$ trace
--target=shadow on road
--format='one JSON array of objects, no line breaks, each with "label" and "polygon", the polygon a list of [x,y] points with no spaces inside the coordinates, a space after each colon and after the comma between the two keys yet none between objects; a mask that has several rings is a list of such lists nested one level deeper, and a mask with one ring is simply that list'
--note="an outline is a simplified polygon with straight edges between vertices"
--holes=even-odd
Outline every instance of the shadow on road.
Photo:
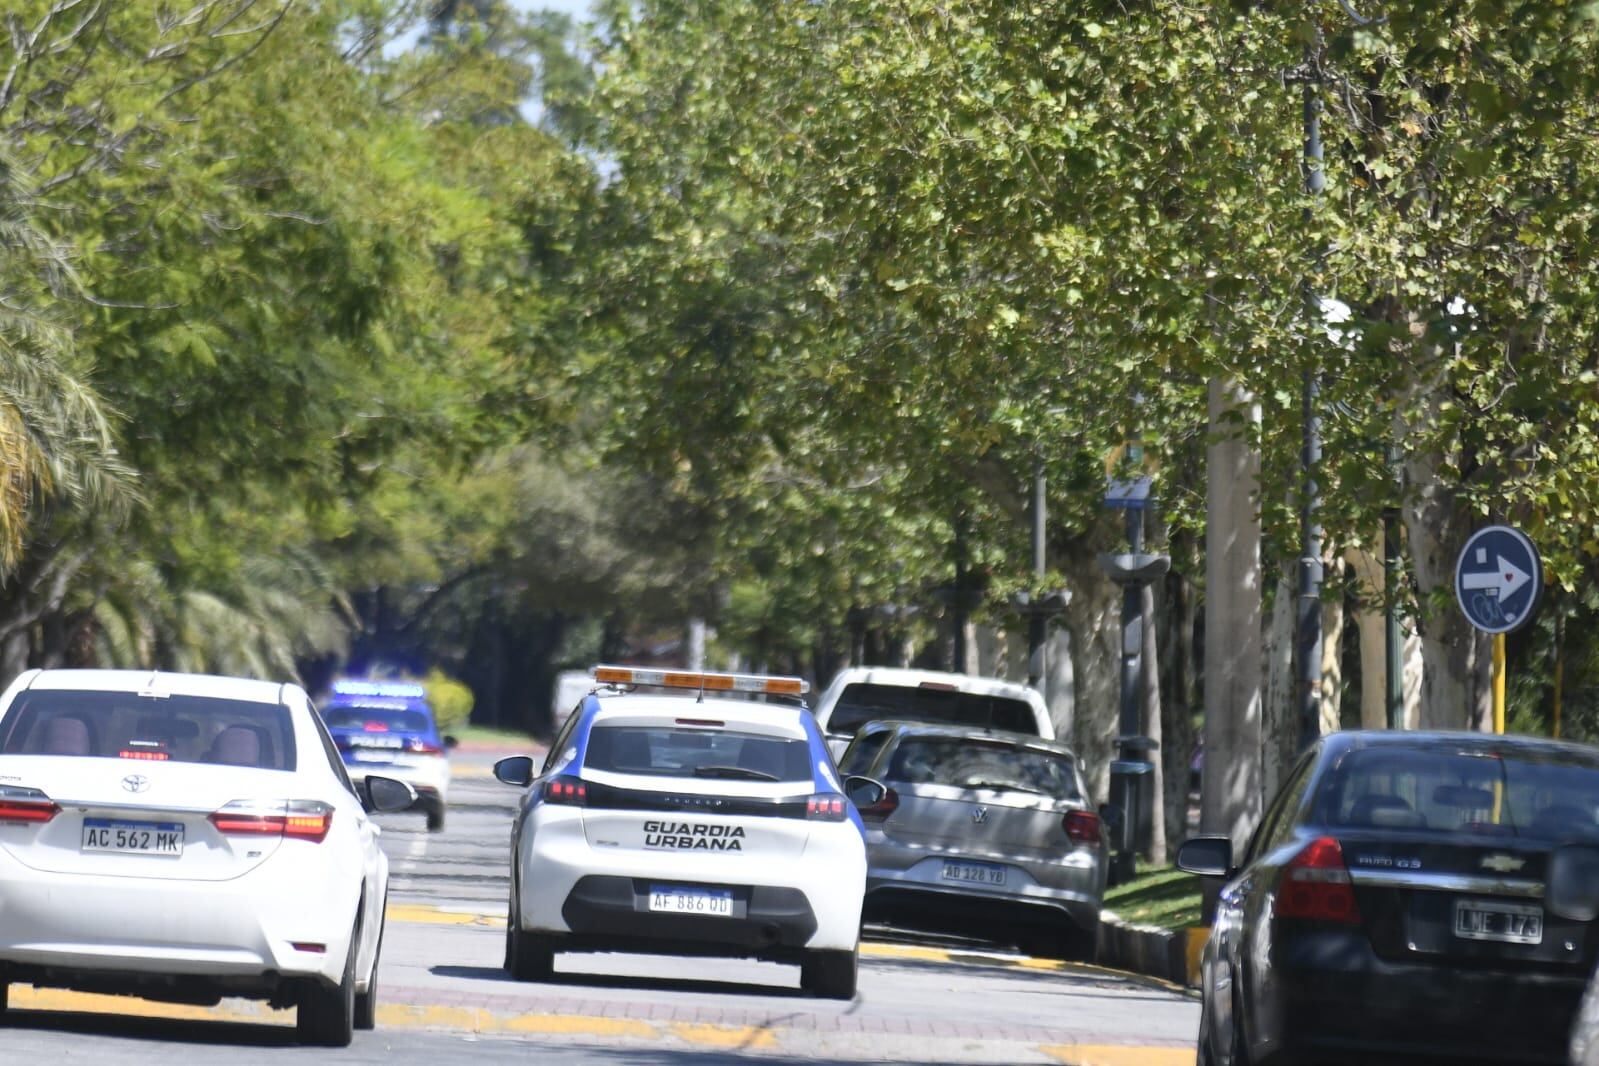
[{"label": "shadow on road", "polygon": [[501,967],[450,965],[437,965],[430,968],[429,973],[440,977],[492,981],[516,988],[532,989],[550,986],[580,987],[754,996],[770,998],[808,998],[808,994],[797,988],[757,983],[700,980],[691,978],[667,978],[557,971],[550,979],[532,984],[515,980]]},{"label": "shadow on road", "polygon": [[0,1032],[25,1030],[70,1033],[159,1042],[249,1048],[298,1047],[295,1029],[291,1027],[232,1021],[178,1020],[103,1013],[14,1009],[6,1012],[0,1024]]}]

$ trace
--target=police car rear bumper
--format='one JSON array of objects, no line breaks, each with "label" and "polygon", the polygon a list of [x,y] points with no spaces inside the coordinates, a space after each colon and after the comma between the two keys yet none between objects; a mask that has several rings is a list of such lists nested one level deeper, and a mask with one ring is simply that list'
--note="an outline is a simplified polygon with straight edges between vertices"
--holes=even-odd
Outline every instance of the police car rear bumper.
[{"label": "police car rear bumper", "polygon": [[764,886],[702,886],[727,889],[733,896],[733,915],[728,917],[656,913],[649,909],[650,880],[615,876],[588,876],[579,880],[567,897],[561,915],[571,932],[562,942],[563,949],[717,955],[735,954],[780,961],[796,959],[818,931],[817,919],[804,894],[799,889]]}]

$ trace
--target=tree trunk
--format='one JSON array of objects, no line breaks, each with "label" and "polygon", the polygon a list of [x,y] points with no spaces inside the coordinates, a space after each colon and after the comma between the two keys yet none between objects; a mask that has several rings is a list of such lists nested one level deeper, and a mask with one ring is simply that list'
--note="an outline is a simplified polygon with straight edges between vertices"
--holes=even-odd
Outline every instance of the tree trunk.
[{"label": "tree trunk", "polygon": [[1075,676],[1072,655],[1072,639],[1070,630],[1058,625],[1051,627],[1048,637],[1046,654],[1047,670],[1044,682],[1045,699],[1058,737],[1072,737],[1075,725]]},{"label": "tree trunk", "polygon": [[1361,677],[1360,720],[1362,729],[1386,729],[1387,684],[1386,629],[1384,610],[1385,571],[1381,559],[1372,552],[1362,549],[1350,549],[1344,556],[1356,579],[1354,620],[1359,636]]},{"label": "tree trunk", "polygon": [[1167,578],[1169,610],[1165,612],[1166,624],[1162,646],[1163,659],[1161,673],[1166,693],[1161,702],[1161,728],[1162,746],[1157,756],[1163,769],[1165,824],[1169,843],[1182,841],[1188,836],[1190,770],[1195,744],[1195,733],[1192,717],[1192,698],[1195,613],[1193,587],[1187,576],[1173,571]]},{"label": "tree trunk", "polygon": [[1158,745],[1149,757],[1153,767],[1151,834],[1148,858],[1153,865],[1162,866],[1167,862],[1168,841],[1166,819],[1164,759],[1161,754],[1162,720],[1159,653],[1156,626],[1156,601],[1154,584],[1146,584],[1141,588],[1140,603],[1141,633],[1142,637],[1140,710],[1144,733]]},{"label": "tree trunk", "polygon": [[1265,644],[1265,705],[1260,754],[1262,770],[1261,786],[1263,798],[1274,795],[1298,747],[1299,722],[1296,702],[1297,688],[1292,662],[1295,636],[1295,589],[1285,569],[1275,582]]},{"label": "tree trunk", "polygon": [[[1342,720],[1341,707],[1343,687],[1342,641],[1345,612],[1343,595],[1323,598],[1324,634],[1322,651],[1319,728],[1319,735],[1327,735],[1340,729]],[[1342,563],[1338,558],[1326,561],[1326,572],[1330,578],[1341,571]],[[1341,587],[1341,582],[1333,581],[1333,588]]]},{"label": "tree trunk", "polygon": [[1261,416],[1260,404],[1236,383],[1217,378],[1209,382],[1209,441],[1207,455],[1204,772],[1202,781],[1201,822],[1204,832],[1226,834],[1240,850],[1259,819],[1262,804],[1260,759],[1262,659],[1261,636],[1261,527],[1258,510],[1260,460],[1245,430],[1235,421],[1240,415],[1247,425],[1258,428]]},{"label": "tree trunk", "polygon": [[1059,623],[1067,632],[1074,692],[1070,735],[1065,736],[1079,758],[1092,795],[1101,802],[1109,795],[1109,763],[1114,759],[1119,711],[1118,696],[1121,656],[1121,590],[1100,571],[1094,546],[1081,541],[1063,556],[1062,570],[1073,596]]}]

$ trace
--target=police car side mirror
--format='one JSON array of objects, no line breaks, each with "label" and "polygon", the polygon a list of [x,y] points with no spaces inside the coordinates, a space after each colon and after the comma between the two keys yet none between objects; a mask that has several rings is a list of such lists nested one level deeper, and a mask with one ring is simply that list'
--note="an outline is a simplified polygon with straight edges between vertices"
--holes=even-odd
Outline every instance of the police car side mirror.
[{"label": "police car side mirror", "polygon": [[503,759],[495,763],[493,770],[495,778],[505,784],[524,788],[530,785],[534,776],[534,760],[528,756],[515,756]]},{"label": "police car side mirror", "polygon": [[844,790],[847,797],[857,808],[870,807],[879,803],[886,797],[887,789],[885,785],[869,777],[855,775],[844,779]]},{"label": "police car side mirror", "polygon": [[1546,874],[1545,907],[1562,919],[1587,923],[1599,917],[1599,848],[1583,845],[1563,845],[1551,851]]},{"label": "police car side mirror", "polygon": [[364,808],[369,812],[395,812],[409,809],[417,801],[417,793],[410,784],[393,778],[369,775],[362,780],[359,791]]},{"label": "police car side mirror", "polygon": [[453,735],[446,734],[442,738],[443,745],[446,750],[455,750],[459,745],[459,739]]}]

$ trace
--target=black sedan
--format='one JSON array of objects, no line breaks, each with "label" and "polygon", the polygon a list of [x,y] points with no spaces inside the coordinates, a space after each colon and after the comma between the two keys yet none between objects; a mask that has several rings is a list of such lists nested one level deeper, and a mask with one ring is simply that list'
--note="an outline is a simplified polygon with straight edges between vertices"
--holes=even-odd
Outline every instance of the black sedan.
[{"label": "black sedan", "polygon": [[1584,746],[1527,738],[1469,734],[1374,732],[1326,736],[1298,761],[1236,865],[1227,838],[1196,837],[1181,848],[1177,864],[1189,872],[1226,878],[1203,961],[1203,1002],[1198,1061],[1202,1066],[1419,1061],[1564,1062],[1573,1020],[1599,946],[1599,924],[1580,909],[1544,905],[1551,855],[1564,842],[1599,842],[1599,751]]}]

